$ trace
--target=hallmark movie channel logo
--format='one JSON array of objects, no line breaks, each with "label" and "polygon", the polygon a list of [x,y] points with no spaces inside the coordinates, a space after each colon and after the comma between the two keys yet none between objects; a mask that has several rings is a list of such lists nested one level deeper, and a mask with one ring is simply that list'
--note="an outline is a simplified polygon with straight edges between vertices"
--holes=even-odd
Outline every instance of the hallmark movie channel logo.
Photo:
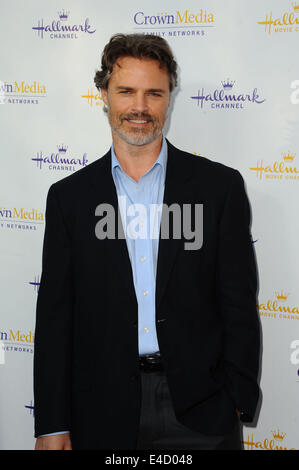
[{"label": "hallmark movie channel logo", "polygon": [[257,87],[247,91],[239,90],[235,85],[236,81],[227,79],[221,82],[221,86],[211,91],[207,91],[203,88],[199,89],[197,95],[191,96],[190,99],[194,100],[201,109],[207,106],[214,110],[225,109],[232,109],[236,110],[245,109],[247,105],[257,104],[259,105],[265,102],[266,100],[260,97]]},{"label": "hallmark movie channel logo", "polygon": [[293,302],[290,302],[289,298],[290,294],[282,291],[280,292],[275,292],[272,299],[267,299],[259,304],[259,313],[261,317],[276,320],[299,320],[299,306],[294,304]]},{"label": "hallmark movie channel logo", "polygon": [[274,13],[271,11],[265,15],[265,19],[257,22],[257,24],[263,26],[266,33],[270,35],[273,33],[294,33],[299,32],[299,2],[292,2],[289,6],[289,11],[285,11],[278,13]]},{"label": "hallmark movie channel logo", "polygon": [[41,151],[37,152],[36,156],[31,158],[31,161],[33,161],[38,169],[42,170],[44,169],[52,171],[62,171],[73,172],[82,167],[87,166],[88,161],[86,153],[79,157],[68,153],[68,146],[64,144],[59,144],[56,151],[49,154],[45,154]]},{"label": "hallmark movie channel logo", "polygon": [[201,37],[205,36],[209,28],[215,27],[215,14],[208,10],[201,8],[202,9],[190,10],[176,10],[169,13],[167,12],[147,12],[139,10],[133,14],[133,19],[134,29],[143,31],[146,34],[152,34],[159,35],[163,37],[176,37],[180,38],[195,37]]},{"label": "hallmark movie channel logo", "polygon": [[43,226],[45,218],[44,213],[40,211],[35,208],[27,209],[23,207],[10,207],[0,206],[0,229],[19,230],[24,230],[33,231],[37,230],[37,227],[41,225]]},{"label": "hallmark movie channel logo", "polygon": [[57,12],[57,17],[47,22],[44,22],[44,19],[39,20],[37,26],[33,26],[32,29],[37,32],[39,38],[44,39],[44,37],[48,37],[51,39],[77,39],[85,35],[89,35],[93,34],[97,31],[91,26],[89,18],[87,16],[82,22],[76,23],[72,22],[70,12],[65,10]]},{"label": "hallmark movie channel logo", "polygon": [[276,431],[275,429],[270,431],[271,432],[271,436],[261,440],[255,439],[253,434],[249,435],[249,433],[247,437],[243,442],[245,450],[277,450],[281,451],[290,450],[297,450],[288,446],[287,439],[287,433],[283,432],[278,429]]},{"label": "hallmark movie channel logo", "polygon": [[39,104],[40,100],[46,97],[46,86],[42,84],[35,80],[29,82],[22,80],[18,80],[20,81],[6,82],[0,81],[0,104],[24,104],[22,105],[31,104]]},{"label": "hallmark movie channel logo", "polygon": [[299,169],[294,165],[294,161],[296,154],[289,151],[282,153],[282,157],[280,161],[276,160],[274,163],[268,164],[262,160],[258,160],[256,167],[249,167],[250,170],[255,172],[258,179],[261,180],[264,178],[270,180],[278,180],[299,181]]}]

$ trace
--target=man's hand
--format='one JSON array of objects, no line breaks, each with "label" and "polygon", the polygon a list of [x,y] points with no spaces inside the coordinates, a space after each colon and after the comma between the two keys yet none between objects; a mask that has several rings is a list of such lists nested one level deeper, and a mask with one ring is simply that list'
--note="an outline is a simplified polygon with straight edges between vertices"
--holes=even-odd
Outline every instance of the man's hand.
[{"label": "man's hand", "polygon": [[236,411],[239,421],[240,419],[241,413],[240,412],[237,408]]},{"label": "man's hand", "polygon": [[72,447],[69,433],[65,433],[65,434],[54,435],[48,436],[38,437],[36,441],[35,450],[72,450]]}]

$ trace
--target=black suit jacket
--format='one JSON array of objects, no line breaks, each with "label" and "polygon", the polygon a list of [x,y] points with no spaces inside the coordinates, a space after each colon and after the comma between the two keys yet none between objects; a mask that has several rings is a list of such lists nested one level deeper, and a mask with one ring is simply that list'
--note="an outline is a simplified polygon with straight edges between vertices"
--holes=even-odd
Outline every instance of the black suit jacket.
[{"label": "black suit jacket", "polygon": [[[43,268],[37,306],[34,367],[35,435],[70,430],[73,448],[116,449],[135,449],[140,414],[141,388],[138,366],[138,313],[131,266],[125,239],[98,239],[95,234],[96,217],[95,210],[99,203],[109,203],[118,208],[117,194],[111,173],[111,152],[83,169],[52,185],[48,193],[43,254]],[[184,250],[185,239],[159,239],[156,286],[156,324],[159,345],[166,371],[177,419],[186,426],[202,433],[219,435],[229,433],[237,420],[236,408],[244,412],[247,422],[253,419],[258,400],[259,388],[257,383],[260,337],[256,295],[257,281],[255,261],[250,230],[250,211],[242,177],[239,172],[224,165],[180,151],[169,143],[164,198],[165,205],[203,203],[203,246],[197,251]]]}]

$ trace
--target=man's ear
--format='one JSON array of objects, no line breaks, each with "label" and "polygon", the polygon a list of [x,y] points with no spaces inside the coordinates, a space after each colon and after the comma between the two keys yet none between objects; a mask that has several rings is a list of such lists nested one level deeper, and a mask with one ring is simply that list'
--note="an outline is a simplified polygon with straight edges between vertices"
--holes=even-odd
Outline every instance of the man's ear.
[{"label": "man's ear", "polygon": [[101,96],[103,101],[105,105],[108,105],[108,103],[107,90],[103,88],[101,88]]}]

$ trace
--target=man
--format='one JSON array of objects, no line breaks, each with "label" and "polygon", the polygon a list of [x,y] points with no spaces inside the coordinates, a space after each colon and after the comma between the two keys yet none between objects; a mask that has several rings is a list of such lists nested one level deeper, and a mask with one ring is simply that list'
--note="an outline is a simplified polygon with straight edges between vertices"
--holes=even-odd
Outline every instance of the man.
[{"label": "man", "polygon": [[[96,73],[95,83],[101,91],[111,128],[113,144],[111,150],[96,162],[51,186],[47,200],[46,225],[43,254],[43,269],[37,307],[34,379],[36,449],[240,449],[240,420],[252,421],[258,401],[259,325],[256,304],[256,269],[249,227],[250,212],[242,178],[239,172],[221,164],[187,154],[175,148],[162,135],[172,92],[177,83],[176,63],[167,42],[158,36],[132,35],[115,35],[105,47],[102,58],[102,70]],[[189,213],[192,219],[192,229],[186,230]],[[150,213],[151,209],[160,207],[164,210]]]}]

